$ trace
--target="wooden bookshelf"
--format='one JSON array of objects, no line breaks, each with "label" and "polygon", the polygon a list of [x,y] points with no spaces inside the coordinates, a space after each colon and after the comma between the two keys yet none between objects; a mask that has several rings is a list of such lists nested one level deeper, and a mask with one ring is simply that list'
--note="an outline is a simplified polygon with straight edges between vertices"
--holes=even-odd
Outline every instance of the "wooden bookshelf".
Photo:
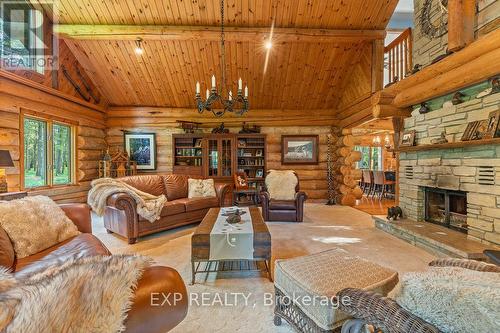
[{"label": "wooden bookshelf", "polygon": [[266,136],[258,134],[251,134],[243,135],[237,135],[237,172],[245,172],[248,178],[249,186],[260,190],[263,186],[266,173]]},{"label": "wooden bookshelf", "polygon": [[202,175],[203,171],[203,138],[201,135],[187,134],[185,135],[173,135],[173,150],[172,154],[173,158],[173,172],[177,173],[195,175]]},{"label": "wooden bookshelf", "polygon": [[468,141],[463,141],[447,143],[439,144],[430,144],[413,146],[405,147],[400,147],[394,150],[389,151],[404,152],[422,151],[429,150],[449,149],[458,148],[462,148],[474,146],[493,144],[500,144],[500,138],[494,138],[492,139],[487,139]]}]

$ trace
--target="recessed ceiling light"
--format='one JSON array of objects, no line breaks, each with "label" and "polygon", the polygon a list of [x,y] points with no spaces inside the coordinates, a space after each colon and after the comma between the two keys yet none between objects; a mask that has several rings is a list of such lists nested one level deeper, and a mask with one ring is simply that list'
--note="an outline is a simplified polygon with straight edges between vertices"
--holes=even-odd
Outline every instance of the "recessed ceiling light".
[{"label": "recessed ceiling light", "polygon": [[265,47],[265,48],[269,50],[270,49],[272,48],[272,43],[269,39],[267,42],[266,40]]}]

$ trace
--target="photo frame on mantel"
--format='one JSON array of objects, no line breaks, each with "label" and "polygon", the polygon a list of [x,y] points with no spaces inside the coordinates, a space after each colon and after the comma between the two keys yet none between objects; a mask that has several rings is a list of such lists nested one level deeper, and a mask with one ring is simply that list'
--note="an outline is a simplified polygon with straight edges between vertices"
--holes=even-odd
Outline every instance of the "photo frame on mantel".
[{"label": "photo frame on mantel", "polygon": [[314,165],[318,164],[319,146],[319,135],[281,135],[281,160],[282,164],[299,164],[308,165],[306,164]]},{"label": "photo frame on mantel", "polygon": [[499,124],[500,120],[500,108],[499,110],[493,111],[489,113],[486,132],[485,131],[484,138],[486,139],[490,139],[500,137],[500,128]]},{"label": "photo frame on mantel", "polygon": [[406,130],[408,131],[403,131],[400,136],[400,140],[399,145],[401,147],[408,147],[413,146],[415,145],[415,141],[416,131],[414,130]]}]

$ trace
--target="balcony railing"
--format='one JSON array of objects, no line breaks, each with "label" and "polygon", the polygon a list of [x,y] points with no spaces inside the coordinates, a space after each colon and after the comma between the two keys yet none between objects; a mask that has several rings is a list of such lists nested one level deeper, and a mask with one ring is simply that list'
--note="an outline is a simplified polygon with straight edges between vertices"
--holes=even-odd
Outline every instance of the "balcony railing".
[{"label": "balcony railing", "polygon": [[412,47],[411,28],[406,28],[400,35],[384,48],[384,66],[386,71],[388,71],[388,80],[389,84],[394,83],[404,78],[407,73],[411,71],[413,66],[412,61]]}]

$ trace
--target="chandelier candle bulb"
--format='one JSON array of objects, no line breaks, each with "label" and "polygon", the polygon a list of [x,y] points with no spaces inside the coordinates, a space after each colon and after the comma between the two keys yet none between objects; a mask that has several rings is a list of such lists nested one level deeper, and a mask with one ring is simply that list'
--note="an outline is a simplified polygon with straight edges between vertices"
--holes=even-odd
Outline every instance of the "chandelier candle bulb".
[{"label": "chandelier candle bulb", "polygon": [[207,101],[209,97],[210,95],[210,93],[208,89],[207,88],[206,93],[206,97]]},{"label": "chandelier candle bulb", "polygon": [[215,75],[212,75],[212,87],[214,90],[216,86],[216,82]]},{"label": "chandelier candle bulb", "polygon": [[200,84],[198,81],[196,84],[196,94],[200,94]]},{"label": "chandelier candle bulb", "polygon": [[245,86],[245,91],[244,96],[247,97],[248,97],[248,88],[249,87]]},{"label": "chandelier candle bulb", "polygon": [[241,91],[242,89],[242,81],[241,77],[238,81],[238,90]]},{"label": "chandelier candle bulb", "polygon": [[232,91],[229,91],[229,99],[231,102],[232,98]]}]

